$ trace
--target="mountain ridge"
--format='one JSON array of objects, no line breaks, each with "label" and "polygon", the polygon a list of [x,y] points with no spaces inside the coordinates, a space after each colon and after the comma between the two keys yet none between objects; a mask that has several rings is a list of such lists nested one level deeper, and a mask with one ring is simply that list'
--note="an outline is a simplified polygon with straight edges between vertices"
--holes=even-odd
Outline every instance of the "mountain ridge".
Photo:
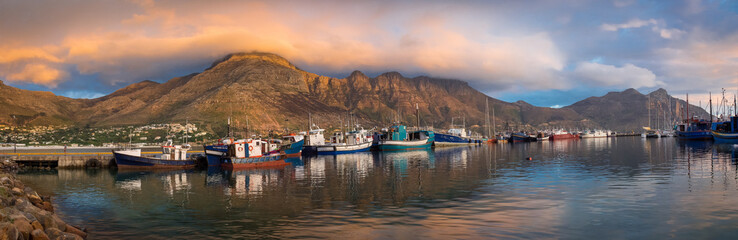
[{"label": "mountain ridge", "polygon": [[[536,107],[523,101],[511,103],[492,98],[474,89],[465,81],[424,76],[408,78],[397,72],[386,72],[372,78],[357,70],[344,78],[334,78],[304,71],[279,55],[260,52],[230,54],[216,61],[204,71],[174,78],[162,83],[146,80],[126,86],[108,95],[93,99],[72,99],[54,95],[48,96],[38,106],[21,101],[20,103],[8,100],[19,95],[42,95],[37,92],[13,88],[23,93],[7,94],[0,102],[7,110],[0,118],[0,122],[20,125],[54,123],[88,124],[94,126],[130,125],[190,120],[208,125],[215,131],[221,131],[227,116],[233,116],[235,128],[245,130],[247,122],[251,131],[307,128],[307,115],[312,113],[314,122],[323,127],[334,128],[352,111],[364,127],[385,126],[398,119],[411,126],[416,125],[414,113],[417,104],[423,124],[446,129],[456,117],[464,117],[472,130],[482,130],[485,114],[485,100],[489,100],[490,109],[494,108],[498,130],[514,130],[536,128],[585,128],[608,127],[618,131],[616,124],[597,116],[596,105],[611,104],[615,101],[628,101],[612,96],[632,95],[640,101],[644,95],[633,89],[609,93],[601,97],[591,97],[563,108]],[[31,106],[27,111],[20,111],[18,106]],[[12,88],[0,82],[0,90]],[[54,101],[66,103],[66,106],[54,106]],[[638,128],[632,124],[627,127],[633,129]],[[657,97],[668,99],[658,94],[653,95]],[[628,116],[637,119],[643,116]]]}]

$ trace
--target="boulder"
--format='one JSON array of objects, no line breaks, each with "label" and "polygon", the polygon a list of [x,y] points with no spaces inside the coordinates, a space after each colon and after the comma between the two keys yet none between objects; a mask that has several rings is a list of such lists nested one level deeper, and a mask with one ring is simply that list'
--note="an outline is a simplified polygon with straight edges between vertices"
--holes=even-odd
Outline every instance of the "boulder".
[{"label": "boulder", "polygon": [[45,232],[51,240],[52,239],[58,239],[63,237],[64,236],[64,232],[56,228],[46,228]]},{"label": "boulder", "polygon": [[35,240],[50,240],[47,234],[43,231],[39,229],[36,229],[31,232],[32,239]]},{"label": "boulder", "polygon": [[30,239],[30,235],[33,230],[34,230],[32,225],[27,220],[23,219],[16,219],[13,223],[20,235],[22,235],[24,239]]},{"label": "boulder", "polygon": [[44,201],[42,206],[40,208],[42,209],[53,213],[54,211],[53,205],[49,202],[48,201]]},{"label": "boulder", "polygon": [[34,194],[28,194],[27,196],[30,202],[34,204],[34,205],[38,204],[42,204],[43,202],[43,200],[38,196]]},{"label": "boulder", "polygon": [[75,234],[69,233],[62,233],[62,237],[59,239],[66,240],[83,240],[83,238],[82,237]]},{"label": "boulder", "polygon": [[42,224],[38,221],[33,221],[31,224],[34,229],[44,230],[43,229],[43,228]]},{"label": "boulder", "polygon": [[[51,213],[50,213],[46,211],[41,211],[39,212],[34,214],[34,217],[41,223],[44,228],[44,229],[48,230],[50,228],[54,228],[58,230],[58,226]],[[49,235],[52,239],[51,235]]]},{"label": "boulder", "polygon": [[23,195],[23,191],[19,188],[17,187],[13,187],[11,190],[11,191],[13,194],[18,196]]},{"label": "boulder", "polygon": [[87,237],[87,233],[84,232],[73,226],[69,225],[67,225],[65,232],[74,234],[79,236],[86,240]]},{"label": "boulder", "polygon": [[53,214],[52,213],[52,217],[56,223],[58,229],[65,231],[67,227],[67,224],[57,216]]},{"label": "boulder", "polygon": [[4,239],[15,240],[19,238],[20,236],[18,229],[13,224],[7,223],[2,223],[1,227],[0,228],[0,239]]}]

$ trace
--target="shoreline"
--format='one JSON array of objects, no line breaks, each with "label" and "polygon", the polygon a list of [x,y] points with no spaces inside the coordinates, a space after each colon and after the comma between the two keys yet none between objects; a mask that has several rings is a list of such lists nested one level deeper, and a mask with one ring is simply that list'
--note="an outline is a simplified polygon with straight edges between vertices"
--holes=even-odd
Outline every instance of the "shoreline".
[{"label": "shoreline", "polygon": [[0,166],[0,238],[7,239],[86,239],[88,235],[86,229],[68,224],[56,215],[50,197],[40,195],[31,188],[24,185],[21,181],[17,179],[15,174],[19,167],[14,161],[6,160],[1,160]]}]

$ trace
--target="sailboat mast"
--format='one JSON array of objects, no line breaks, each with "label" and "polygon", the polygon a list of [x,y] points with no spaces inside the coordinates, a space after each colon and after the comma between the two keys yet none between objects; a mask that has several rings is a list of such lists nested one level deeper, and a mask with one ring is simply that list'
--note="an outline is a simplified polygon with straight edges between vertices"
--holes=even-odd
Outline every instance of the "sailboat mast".
[{"label": "sailboat mast", "polygon": [[648,95],[648,128],[651,128],[651,95]]},{"label": "sailboat mast", "polygon": [[712,112],[713,108],[712,103],[711,92],[709,92],[709,99],[710,115],[710,123],[714,122],[713,121],[713,110]]},{"label": "sailboat mast", "polygon": [[484,107],[484,111],[487,115],[486,122],[485,122],[487,125],[487,137],[488,137],[492,136],[492,133],[488,130],[490,129],[489,124],[489,98],[486,98],[484,103],[485,109]]},{"label": "sailboat mast", "polygon": [[492,115],[493,135],[496,135],[496,131],[495,114],[495,110],[493,105],[492,110]]},{"label": "sailboat mast", "polygon": [[686,95],[686,99],[687,107],[686,105],[687,109],[686,111],[687,115],[687,118],[688,120],[692,118],[690,114],[689,115],[689,110],[690,104],[689,106],[688,92]]}]

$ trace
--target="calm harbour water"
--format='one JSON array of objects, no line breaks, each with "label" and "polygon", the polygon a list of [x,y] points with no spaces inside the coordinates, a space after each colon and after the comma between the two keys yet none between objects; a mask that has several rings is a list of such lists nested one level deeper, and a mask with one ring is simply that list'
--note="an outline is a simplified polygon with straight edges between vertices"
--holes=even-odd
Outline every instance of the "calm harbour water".
[{"label": "calm harbour water", "polygon": [[278,169],[261,169],[230,172],[213,169],[206,171],[130,172],[112,170],[70,170],[30,171],[19,174],[19,178],[42,194],[52,195],[57,212],[69,223],[89,228],[92,239],[123,238],[131,239],[208,238],[294,238],[405,239],[428,238],[438,239],[519,238],[631,239],[654,238],[732,238],[738,235],[738,172],[735,162],[735,147],[704,142],[685,143],[672,138],[646,140],[636,137],[622,137],[519,144],[505,144],[390,153],[368,153],[291,159],[294,165]]}]

